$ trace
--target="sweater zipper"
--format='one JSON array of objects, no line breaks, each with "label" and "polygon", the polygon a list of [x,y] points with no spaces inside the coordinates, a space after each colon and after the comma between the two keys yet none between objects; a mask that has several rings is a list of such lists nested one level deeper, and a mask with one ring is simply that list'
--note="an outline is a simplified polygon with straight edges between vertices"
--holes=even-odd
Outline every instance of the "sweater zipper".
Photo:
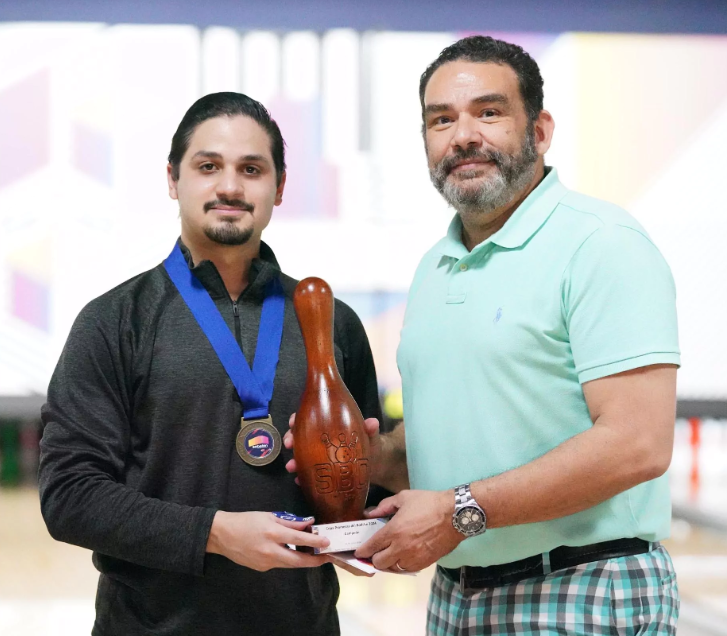
[{"label": "sweater zipper", "polygon": [[240,319],[237,301],[232,301],[233,306],[233,310],[235,330],[235,334],[238,344],[242,349]]}]

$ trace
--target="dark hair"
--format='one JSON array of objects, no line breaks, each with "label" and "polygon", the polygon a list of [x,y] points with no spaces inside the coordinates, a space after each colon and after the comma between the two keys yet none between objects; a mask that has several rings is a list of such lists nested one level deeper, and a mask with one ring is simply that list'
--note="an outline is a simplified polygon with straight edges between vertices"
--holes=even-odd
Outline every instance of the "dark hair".
[{"label": "dark hair", "polygon": [[518,78],[520,91],[528,117],[532,123],[543,109],[543,80],[538,66],[534,59],[519,46],[487,36],[471,36],[462,39],[442,50],[438,57],[429,65],[420,78],[419,93],[422,110],[424,114],[424,95],[426,87],[433,74],[438,68],[446,63],[462,59],[473,62],[492,63],[511,66]]},{"label": "dark hair", "polygon": [[243,94],[234,92],[219,92],[206,95],[195,102],[184,115],[172,139],[171,147],[168,160],[172,168],[172,178],[178,181],[180,163],[189,146],[193,133],[200,124],[209,119],[222,116],[231,117],[241,115],[249,117],[259,124],[269,135],[271,143],[271,152],[275,168],[278,186],[286,167],[284,141],[277,123],[273,120],[265,107],[259,102]]}]

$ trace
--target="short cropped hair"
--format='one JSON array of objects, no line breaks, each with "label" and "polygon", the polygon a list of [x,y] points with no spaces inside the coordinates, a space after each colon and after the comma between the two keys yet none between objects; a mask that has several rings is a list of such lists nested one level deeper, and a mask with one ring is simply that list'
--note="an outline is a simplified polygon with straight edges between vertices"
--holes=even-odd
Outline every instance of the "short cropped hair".
[{"label": "short cropped hair", "polygon": [[535,121],[543,108],[543,80],[538,66],[534,59],[524,50],[520,46],[487,36],[471,36],[462,39],[445,48],[433,62],[429,65],[420,78],[419,93],[423,116],[424,114],[424,96],[427,84],[436,70],[441,66],[451,61],[464,60],[472,62],[491,63],[510,66],[518,77],[520,91],[528,117],[531,122]]},{"label": "short cropped hair", "polygon": [[249,117],[259,124],[269,135],[271,143],[271,153],[276,172],[276,177],[278,186],[286,168],[285,161],[285,143],[277,124],[268,111],[261,103],[243,94],[234,92],[219,92],[206,95],[195,102],[184,115],[172,139],[171,147],[168,160],[171,166],[172,177],[175,181],[179,179],[179,170],[182,159],[188,148],[193,134],[197,127],[206,120],[222,116],[231,117],[241,115]]}]

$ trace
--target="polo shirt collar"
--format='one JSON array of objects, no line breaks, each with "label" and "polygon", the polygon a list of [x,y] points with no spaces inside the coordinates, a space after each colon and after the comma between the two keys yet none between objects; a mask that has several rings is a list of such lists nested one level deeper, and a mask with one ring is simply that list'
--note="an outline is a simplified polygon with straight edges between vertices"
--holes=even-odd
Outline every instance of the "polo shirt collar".
[{"label": "polo shirt collar", "polygon": [[[474,248],[472,253],[491,242],[501,247],[511,249],[519,247],[532,237],[547,220],[559,202],[568,191],[560,182],[555,168],[546,168],[547,173],[543,179],[521,204],[500,230]],[[446,237],[441,240],[438,246],[440,251],[443,255],[460,259],[470,253],[462,242],[462,225],[459,215],[456,214],[449,226]]]}]

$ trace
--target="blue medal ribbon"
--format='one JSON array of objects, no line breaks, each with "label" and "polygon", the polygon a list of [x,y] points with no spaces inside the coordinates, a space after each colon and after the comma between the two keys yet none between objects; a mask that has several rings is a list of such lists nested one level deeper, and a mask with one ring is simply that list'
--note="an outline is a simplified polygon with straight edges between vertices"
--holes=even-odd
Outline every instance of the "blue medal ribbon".
[{"label": "blue medal ribbon", "polygon": [[266,418],[269,414],[269,403],[272,397],[274,381],[282,337],[285,301],[282,286],[277,276],[266,285],[257,342],[252,371],[241,349],[209,294],[187,264],[178,242],[164,263],[165,269],[216,353],[237,391],[243,406],[243,419]]}]

